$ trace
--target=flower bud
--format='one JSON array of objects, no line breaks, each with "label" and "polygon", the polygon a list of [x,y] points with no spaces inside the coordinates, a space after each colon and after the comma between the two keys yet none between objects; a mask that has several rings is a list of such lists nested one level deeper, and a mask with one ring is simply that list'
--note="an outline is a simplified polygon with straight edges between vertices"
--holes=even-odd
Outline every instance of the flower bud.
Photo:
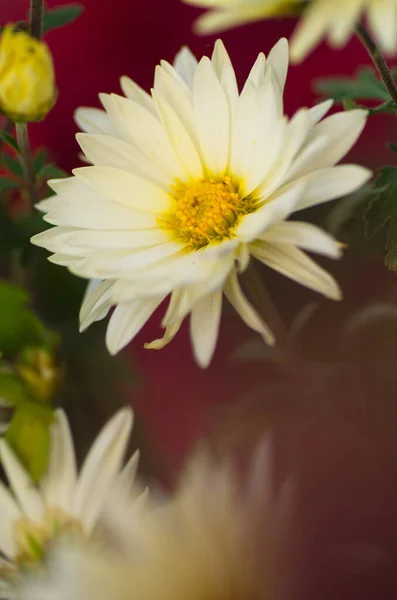
[{"label": "flower bud", "polygon": [[14,122],[23,122],[38,121],[44,118],[53,106],[56,98],[55,78],[52,57],[48,47],[45,43],[30,36],[27,32],[16,29],[13,25],[6,25],[0,39],[0,110]]},{"label": "flower bud", "polygon": [[46,348],[42,347],[27,347],[20,354],[17,366],[18,373],[27,386],[28,389],[35,398],[45,402],[50,402],[57,388],[61,378],[61,372],[57,367],[54,358]]}]

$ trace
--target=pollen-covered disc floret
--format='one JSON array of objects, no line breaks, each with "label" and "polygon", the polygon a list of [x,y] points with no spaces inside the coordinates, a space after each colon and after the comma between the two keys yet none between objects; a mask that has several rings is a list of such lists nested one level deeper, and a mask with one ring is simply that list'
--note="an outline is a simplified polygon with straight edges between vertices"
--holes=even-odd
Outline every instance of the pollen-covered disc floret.
[{"label": "pollen-covered disc floret", "polygon": [[33,237],[33,242],[53,252],[50,260],[91,281],[80,312],[81,331],[113,309],[106,335],[108,350],[114,354],[131,341],[165,300],[169,300],[162,322],[164,336],[144,346],[155,350],[164,347],[177,333],[184,319],[190,315],[190,331],[195,357],[200,366],[207,367],[215,349],[225,295],[248,326],[259,333],[267,343],[275,343],[272,331],[245,297],[237,278],[253,257],[282,274],[333,300],[342,298],[337,282],[304,252],[314,252],[332,258],[341,257],[341,246],[328,234],[310,223],[288,220],[293,213],[356,191],[370,176],[369,171],[353,164],[337,165],[357,140],[366,122],[367,112],[359,109],[326,116],[333,102],[327,101],[296,113],[290,120],[284,115],[283,96],[288,67],[288,43],[282,38],[266,57],[260,53],[241,91],[238,86],[232,63],[221,40],[216,43],[213,54],[198,61],[187,48],[182,49],[172,65],[164,61],[156,68],[154,85],[150,95],[125,76],[120,81],[125,96],[104,93],[100,97],[105,110],[80,108],[75,117],[83,132],[76,136],[90,166],[76,169],[71,178],[49,182],[56,194],[38,205],[54,228]]},{"label": "pollen-covered disc floret", "polygon": [[69,543],[78,543],[78,538],[84,537],[84,530],[82,525],[78,519],[72,517],[60,509],[51,509],[46,511],[40,524],[28,518],[22,518],[14,524],[14,533],[17,550],[14,559],[14,566],[23,569],[27,568],[44,559],[48,550],[55,541],[59,538],[68,538]]},{"label": "pollen-covered disc floret", "polygon": [[191,183],[185,184],[179,181],[172,187],[172,193],[176,204],[174,216],[159,218],[159,224],[174,231],[178,237],[192,249],[198,249],[203,247],[215,240],[221,241],[233,237],[233,230],[240,216],[253,210],[253,203],[246,199],[241,199],[236,187],[229,176],[225,176],[220,182],[213,179],[204,179]]}]

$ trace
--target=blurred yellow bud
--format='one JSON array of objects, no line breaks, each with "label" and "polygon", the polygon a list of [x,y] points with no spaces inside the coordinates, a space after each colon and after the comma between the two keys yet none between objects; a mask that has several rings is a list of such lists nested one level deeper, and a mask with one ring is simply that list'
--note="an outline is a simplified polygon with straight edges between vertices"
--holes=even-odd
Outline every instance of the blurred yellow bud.
[{"label": "blurred yellow bud", "polygon": [[44,118],[54,105],[56,98],[55,78],[52,57],[47,45],[30,36],[27,32],[16,29],[13,25],[7,25],[4,29],[0,39],[0,110],[15,122],[23,122],[38,121]]},{"label": "blurred yellow bud", "polygon": [[21,354],[17,366],[19,375],[24,381],[30,391],[35,397],[43,402],[50,402],[57,388],[61,378],[61,373],[55,362],[54,358],[48,350],[44,348],[26,348]]}]

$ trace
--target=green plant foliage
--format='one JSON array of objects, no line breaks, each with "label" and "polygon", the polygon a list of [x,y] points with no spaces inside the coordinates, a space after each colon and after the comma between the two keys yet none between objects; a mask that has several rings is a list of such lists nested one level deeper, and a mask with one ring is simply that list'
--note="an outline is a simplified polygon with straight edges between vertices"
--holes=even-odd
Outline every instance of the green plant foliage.
[{"label": "green plant foliage", "polygon": [[0,352],[5,355],[14,354],[26,345],[40,345],[46,342],[47,335],[44,327],[41,322],[27,306],[29,301],[29,297],[27,293],[19,288],[5,281],[0,281]]},{"label": "green plant foliage", "polygon": [[389,226],[385,247],[386,251],[385,264],[389,269],[397,272],[397,167],[388,166],[380,169],[380,174],[376,182],[374,190],[376,193],[374,197],[370,202],[364,217],[366,234],[369,239],[378,233],[385,225]]},{"label": "green plant foliage", "polygon": [[5,152],[2,152],[0,156],[0,166],[4,167],[9,173],[19,178],[23,178],[23,168],[20,159]]},{"label": "green plant foliage", "polygon": [[23,401],[26,395],[25,385],[18,375],[17,375],[5,365],[0,366],[0,399],[14,406]]},{"label": "green plant foliage", "polygon": [[346,101],[369,100],[376,100],[386,102],[390,101],[390,96],[385,86],[371,67],[364,67],[359,69],[354,77],[345,77],[318,79],[315,83],[315,90],[321,94],[333,99],[338,102],[342,103]]},{"label": "green plant foliage", "polygon": [[1,132],[0,130],[0,138],[5,144],[11,148],[17,153],[19,154],[19,147],[17,142],[15,138],[6,131],[2,130]]},{"label": "green plant foliage", "polygon": [[47,468],[50,448],[50,433],[49,429],[53,419],[53,412],[51,408],[28,401],[25,401],[18,406],[8,429],[5,435],[5,438],[29,472],[34,481],[38,481]]},{"label": "green plant foliage", "polygon": [[74,3],[62,6],[46,11],[44,15],[43,28],[44,34],[56,28],[63,27],[71,23],[77,19],[84,10],[84,6],[79,3]]}]

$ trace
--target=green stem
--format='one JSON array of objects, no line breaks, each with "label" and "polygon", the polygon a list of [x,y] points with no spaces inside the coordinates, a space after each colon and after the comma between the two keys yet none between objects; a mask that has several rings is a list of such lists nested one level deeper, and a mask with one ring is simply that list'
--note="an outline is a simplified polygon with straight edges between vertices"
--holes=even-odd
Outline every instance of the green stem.
[{"label": "green stem", "polygon": [[364,26],[362,24],[358,24],[356,28],[356,34],[366,49],[370,56],[393,101],[397,104],[397,88],[390,70],[384,57],[380,49]]},{"label": "green stem", "polygon": [[32,36],[39,40],[43,37],[43,26],[44,4],[44,0],[30,0],[30,13],[29,17],[30,21],[30,32]]},{"label": "green stem", "polygon": [[16,131],[16,135],[18,144],[20,151],[22,163],[24,171],[24,176],[29,200],[28,205],[28,212],[32,212],[34,206],[38,200],[36,185],[36,180],[33,165],[32,154],[30,146],[28,131],[28,127],[26,123],[15,123]]},{"label": "green stem", "polygon": [[296,349],[292,347],[289,335],[284,323],[276,307],[267,290],[262,278],[252,260],[247,269],[240,275],[240,280],[249,300],[261,316],[264,322],[268,324],[276,340],[276,347],[284,358],[289,362],[294,362],[296,359]]}]

